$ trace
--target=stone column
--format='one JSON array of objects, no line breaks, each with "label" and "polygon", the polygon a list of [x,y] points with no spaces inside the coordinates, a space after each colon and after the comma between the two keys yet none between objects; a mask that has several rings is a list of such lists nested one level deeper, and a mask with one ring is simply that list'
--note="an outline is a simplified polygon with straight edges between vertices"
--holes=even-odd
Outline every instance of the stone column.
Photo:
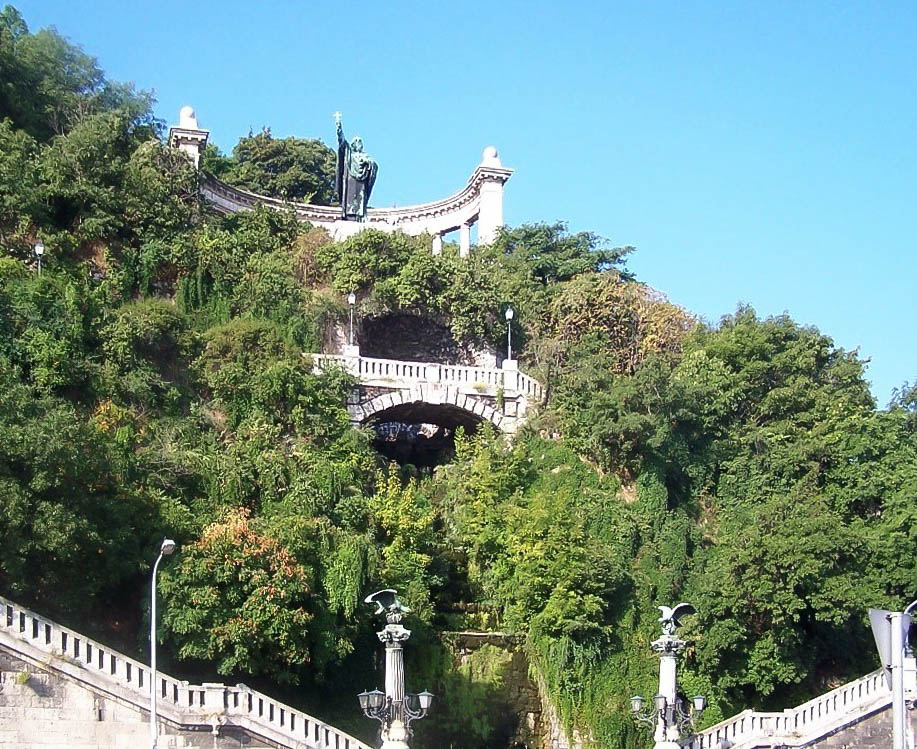
[{"label": "stone column", "polygon": [[658,694],[664,695],[667,703],[665,714],[658,717],[654,736],[654,749],[679,749],[679,728],[675,719],[675,708],[677,697],[677,671],[676,658],[685,648],[686,642],[673,635],[665,633],[651,644],[652,649],[660,655],[659,690]]},{"label": "stone column", "polygon": [[411,632],[396,622],[390,622],[382,631],[377,633],[380,640],[385,646],[385,696],[391,707],[391,720],[384,725],[382,735],[383,741],[381,749],[409,749],[407,741],[409,736],[404,713],[404,678],[403,643],[409,639]]},{"label": "stone column", "polygon": [[480,196],[478,224],[478,240],[480,244],[487,244],[492,242],[496,237],[500,228],[504,226],[503,203],[503,187],[512,172],[502,167],[496,148],[489,146],[484,150],[481,164],[478,169],[481,180],[479,191]]},{"label": "stone column", "polygon": [[170,128],[168,142],[170,147],[181,151],[189,157],[196,168],[199,168],[200,157],[207,143],[210,131],[199,128],[194,110],[189,106],[185,106],[180,110],[179,125]]},{"label": "stone column", "polygon": [[471,240],[471,224],[466,222],[462,224],[459,230],[459,249],[461,257],[468,257],[470,252]]},{"label": "stone column", "polygon": [[438,233],[433,235],[432,242],[432,255],[441,255],[443,247],[443,243],[442,236]]}]

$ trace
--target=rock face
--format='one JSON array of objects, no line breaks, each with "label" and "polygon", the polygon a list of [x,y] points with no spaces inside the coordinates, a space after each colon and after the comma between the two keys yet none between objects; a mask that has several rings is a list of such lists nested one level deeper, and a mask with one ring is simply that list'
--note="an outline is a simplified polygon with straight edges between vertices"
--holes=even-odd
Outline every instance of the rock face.
[{"label": "rock face", "polygon": [[467,678],[468,684],[477,686],[475,698],[487,700],[488,712],[498,721],[494,724],[490,745],[518,749],[540,749],[544,746],[543,737],[545,730],[542,718],[542,709],[538,688],[529,676],[529,663],[522,646],[522,638],[512,635],[483,632],[446,633],[445,638],[453,654],[458,673]]},{"label": "rock face", "polygon": [[583,749],[583,739],[575,734],[572,740],[568,738],[552,705],[531,675],[530,665],[523,648],[522,637],[492,632],[454,632],[444,635],[453,653],[458,671],[467,676],[469,683],[487,684],[486,702],[489,714],[502,716],[503,720],[495,726],[491,746],[499,745],[510,749]]},{"label": "rock face", "polygon": [[542,730],[540,740],[539,749],[584,749],[585,743],[580,732],[574,729],[572,736],[568,736],[553,705],[547,697],[547,690],[539,677],[538,681],[539,693],[542,710]]},{"label": "rock face", "polygon": [[401,313],[393,313],[382,316],[367,318],[359,322],[356,338],[363,356],[410,361],[495,367],[497,362],[496,352],[476,349],[460,345],[455,339],[450,329],[441,323],[416,315]]}]

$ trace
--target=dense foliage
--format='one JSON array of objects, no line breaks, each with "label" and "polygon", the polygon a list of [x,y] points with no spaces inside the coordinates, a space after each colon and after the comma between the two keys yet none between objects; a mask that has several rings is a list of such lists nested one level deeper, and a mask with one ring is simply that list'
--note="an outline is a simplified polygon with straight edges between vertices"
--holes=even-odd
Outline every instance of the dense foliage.
[{"label": "dense foliage", "polygon": [[[816,330],[741,308],[711,327],[632,278],[623,265],[630,248],[613,248],[589,233],[570,234],[562,224],[519,226],[462,260],[453,247],[431,256],[427,239],[367,231],[339,244],[285,214],[262,210],[221,219],[198,204],[195,170],[160,142],[148,95],[106,80],[93,59],[50,30],[31,34],[16,10],[0,11],[0,553],[0,591],[78,626],[105,627],[104,617],[142,609],[149,566],[164,534],[181,544],[161,573],[166,659],[232,677],[298,684],[306,708],[366,735],[373,729],[353,716],[352,694],[373,682],[374,621],[361,599],[369,589],[395,586],[414,609],[410,673],[441,696],[437,715],[418,729],[430,744],[499,747],[505,727],[490,712],[507,659],[494,649],[480,651],[486,667],[457,663],[439,636],[445,630],[484,628],[516,634],[564,720],[608,748],[643,745],[626,711],[631,693],[654,693],[657,605],[690,599],[700,612],[688,625],[683,686],[710,695],[709,722],[747,706],[782,707],[874,666],[865,607],[899,607],[917,594],[917,395],[906,385],[887,409],[876,409],[859,359]],[[373,451],[369,435],[349,427],[343,403],[351,382],[342,371],[315,376],[308,358],[343,325],[348,291],[357,292],[359,319],[407,315],[434,321],[461,345],[493,351],[506,339],[505,305],[516,307],[513,332],[523,367],[548,385],[549,400],[511,445],[487,427],[457,439],[455,460],[428,473],[390,463]],[[328,181],[327,154],[316,145],[273,140],[268,132],[241,140],[232,162],[210,153],[211,169],[259,190],[319,200]],[[39,237],[48,247],[40,276],[30,252]]]},{"label": "dense foliage", "polygon": [[214,144],[207,147],[202,160],[202,169],[223,181],[259,194],[289,200],[324,205],[330,204],[334,198],[336,154],[319,140],[290,137],[279,139],[272,136],[270,129],[266,128],[259,132],[240,139],[230,156],[224,156]]}]

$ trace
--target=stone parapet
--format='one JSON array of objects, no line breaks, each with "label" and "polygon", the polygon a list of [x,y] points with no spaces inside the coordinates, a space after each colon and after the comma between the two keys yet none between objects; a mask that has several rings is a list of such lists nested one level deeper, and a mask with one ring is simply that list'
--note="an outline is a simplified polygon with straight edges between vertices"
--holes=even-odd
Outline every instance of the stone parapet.
[{"label": "stone parapet", "polygon": [[[314,717],[275,700],[244,685],[228,686],[218,683],[191,684],[158,672],[155,684],[161,730],[197,732],[204,731],[216,736],[225,728],[238,729],[270,746],[298,749],[371,749],[366,744]],[[96,694],[148,716],[150,703],[150,670],[148,665],[134,660],[76,632],[53,622],[0,596],[0,647],[29,665],[76,683]]]},{"label": "stone parapet", "polygon": [[[879,669],[861,678],[843,685],[796,707],[779,712],[765,712],[746,710],[701,732],[684,745],[688,749],[756,749],[764,747],[780,747],[785,748],[811,746],[845,746],[844,739],[837,739],[830,743],[820,743],[830,736],[834,736],[891,707],[891,692],[884,678],[883,670]],[[913,672],[914,660],[909,658],[906,667]],[[890,727],[885,746],[891,744]],[[912,691],[908,699],[913,700],[916,695]]]}]

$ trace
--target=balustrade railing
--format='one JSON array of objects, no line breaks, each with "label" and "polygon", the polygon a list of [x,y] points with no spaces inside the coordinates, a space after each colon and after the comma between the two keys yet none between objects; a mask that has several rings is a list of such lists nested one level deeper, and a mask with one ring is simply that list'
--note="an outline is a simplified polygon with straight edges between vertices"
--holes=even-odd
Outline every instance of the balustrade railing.
[{"label": "balustrade railing", "polygon": [[[247,719],[250,724],[245,726],[257,734],[259,728],[272,731],[271,739],[288,738],[290,748],[304,743],[315,749],[371,749],[367,745],[320,720],[240,684],[233,687],[215,683],[193,685],[157,671],[158,701],[165,713],[171,708],[179,712],[182,724],[212,726],[215,718],[221,723],[233,723],[233,718]],[[53,622],[0,596],[0,632],[27,643],[52,658],[45,663],[54,669],[54,658],[86,670],[87,682],[116,686],[133,697],[134,704],[144,709],[148,708],[151,691],[149,666],[132,659],[74,631]]]},{"label": "balustrade railing", "polygon": [[701,732],[686,746],[690,749],[717,749],[722,746],[752,745],[758,739],[806,737],[814,735],[859,709],[891,700],[891,693],[885,683],[881,669],[795,707],[779,712],[762,712],[746,710]]},{"label": "balustrade railing", "polygon": [[543,388],[537,380],[516,370],[508,370],[488,367],[411,362],[367,357],[353,357],[330,354],[311,354],[313,360],[319,368],[327,363],[339,364],[363,382],[384,381],[395,386],[398,381],[437,384],[459,387],[468,391],[494,394],[502,387],[507,394],[519,393],[528,399],[540,401],[543,395]]}]

